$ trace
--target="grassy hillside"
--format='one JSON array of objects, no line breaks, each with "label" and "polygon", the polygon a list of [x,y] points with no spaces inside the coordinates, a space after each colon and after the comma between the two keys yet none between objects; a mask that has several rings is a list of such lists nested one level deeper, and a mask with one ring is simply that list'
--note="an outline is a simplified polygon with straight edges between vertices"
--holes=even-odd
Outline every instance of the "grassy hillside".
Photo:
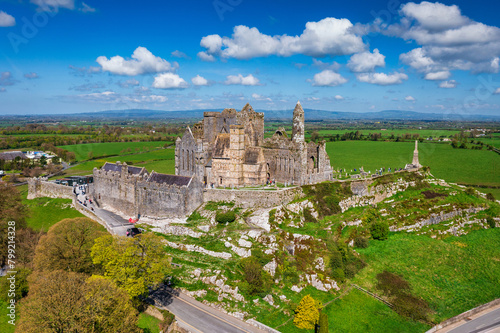
[{"label": "grassy hillside", "polygon": [[[500,186],[500,155],[493,152],[484,150],[454,149],[449,144],[425,143],[419,144],[419,156],[421,164],[429,166],[433,175],[451,182]],[[349,141],[327,142],[327,151],[334,169],[345,169],[349,171],[363,166],[365,171],[374,171],[383,167],[388,168],[402,168],[407,163],[411,163],[415,143],[409,142]]]}]

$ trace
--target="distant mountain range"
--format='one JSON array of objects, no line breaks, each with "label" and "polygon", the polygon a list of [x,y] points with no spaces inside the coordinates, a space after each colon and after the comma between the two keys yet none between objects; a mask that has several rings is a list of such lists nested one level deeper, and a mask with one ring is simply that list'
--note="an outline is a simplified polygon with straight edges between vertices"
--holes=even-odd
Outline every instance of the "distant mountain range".
[{"label": "distant mountain range", "polygon": [[[447,113],[443,114],[433,113],[426,113],[411,111],[391,110],[387,110],[375,112],[352,112],[330,111],[311,109],[304,109],[306,121],[313,120],[388,120],[453,121],[500,121],[500,115],[486,115],[464,114]],[[129,109],[125,110],[109,110],[105,111],[81,113],[67,116],[75,116],[83,118],[90,118],[94,119],[105,118],[134,119],[193,119],[191,118],[202,119],[204,111],[221,111],[220,109],[200,110],[165,111],[142,109]],[[266,119],[291,119],[293,110],[255,110],[259,112],[264,112]]]},{"label": "distant mountain range", "polygon": [[[427,113],[411,111],[391,110],[387,110],[375,112],[352,112],[330,111],[311,109],[304,109],[306,121],[331,120],[355,120],[386,121],[390,120],[397,121],[467,121],[500,122],[500,115],[487,115],[465,114],[445,113],[441,114],[437,113]],[[33,115],[12,116],[8,115],[0,116],[0,118],[14,118],[19,117],[23,118],[50,119],[64,118],[69,119],[77,118],[91,120],[117,119],[122,120],[163,120],[174,119],[178,120],[183,119],[202,119],[205,111],[221,111],[221,109],[189,110],[177,111],[167,111],[143,109],[127,109],[125,110],[108,110],[104,111],[69,114]],[[276,120],[279,119],[288,120],[292,118],[292,110],[255,110],[264,113],[267,120],[272,119]]]}]

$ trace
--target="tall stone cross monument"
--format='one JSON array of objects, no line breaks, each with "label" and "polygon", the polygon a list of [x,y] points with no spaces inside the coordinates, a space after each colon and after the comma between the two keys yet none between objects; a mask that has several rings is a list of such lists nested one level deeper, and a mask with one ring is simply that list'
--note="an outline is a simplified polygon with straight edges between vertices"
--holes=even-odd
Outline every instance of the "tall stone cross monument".
[{"label": "tall stone cross monument", "polygon": [[414,150],[412,163],[415,167],[420,168],[421,166],[420,162],[419,164],[418,149],[418,140],[416,140],[415,143],[415,150]]}]

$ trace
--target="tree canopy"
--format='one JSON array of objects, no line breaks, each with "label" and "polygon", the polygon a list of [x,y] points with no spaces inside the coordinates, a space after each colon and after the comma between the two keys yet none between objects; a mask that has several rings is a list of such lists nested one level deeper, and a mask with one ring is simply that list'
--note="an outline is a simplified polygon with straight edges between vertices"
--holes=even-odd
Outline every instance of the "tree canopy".
[{"label": "tree canopy", "polygon": [[74,272],[90,274],[95,273],[96,269],[91,257],[91,250],[95,240],[96,239],[106,234],[102,226],[88,218],[74,218],[70,219],[65,219],[52,226],[46,235],[42,236],[36,249],[34,261],[35,270],[55,270],[59,269]]},{"label": "tree canopy", "polygon": [[33,333],[57,332],[82,333],[114,332],[137,333],[138,329],[135,324],[137,319],[137,313],[131,305],[127,294],[122,290],[116,287],[112,281],[98,277],[88,277],[82,274],[59,270],[48,272],[35,272],[30,277],[30,291],[28,297],[21,301],[21,314],[18,328],[20,332]]},{"label": "tree canopy", "polygon": [[105,276],[110,278],[120,287],[127,291],[131,298],[147,293],[149,287],[161,282],[170,270],[170,261],[164,249],[164,245],[160,237],[150,233],[138,235],[132,238],[107,235],[96,239],[91,253],[94,264],[98,264],[103,267]]},{"label": "tree canopy", "polygon": [[295,316],[293,321],[296,326],[301,329],[314,329],[316,324],[319,320],[319,305],[309,294],[303,297],[295,311]]}]

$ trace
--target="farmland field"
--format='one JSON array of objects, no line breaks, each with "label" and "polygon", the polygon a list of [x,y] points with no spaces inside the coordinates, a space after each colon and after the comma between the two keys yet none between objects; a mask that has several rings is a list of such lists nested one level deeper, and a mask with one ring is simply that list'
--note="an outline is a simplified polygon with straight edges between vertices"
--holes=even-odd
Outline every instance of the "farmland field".
[{"label": "farmland field", "polygon": [[[500,186],[500,155],[486,150],[454,149],[448,144],[429,143],[423,142],[419,147],[419,158],[422,165],[429,166],[432,174],[437,177],[452,182],[481,185]],[[332,166],[336,169],[345,169],[349,171],[363,166],[365,171],[374,171],[383,167],[387,168],[403,168],[406,163],[411,163],[414,147],[414,142],[343,141],[338,142],[328,142],[326,147]]]},{"label": "farmland field", "polygon": [[458,130],[434,129],[391,129],[389,128],[384,130],[378,129],[365,129],[347,128],[345,129],[319,130],[319,135],[323,136],[338,135],[336,134],[342,135],[347,132],[354,132],[359,131],[361,134],[366,135],[376,133],[381,133],[383,137],[390,137],[393,133],[395,137],[396,136],[402,136],[408,133],[412,135],[417,133],[421,138],[434,137],[432,138],[446,137],[450,137],[461,132]]},{"label": "farmland field", "polygon": [[96,143],[73,145],[61,146],[59,147],[75,153],[77,161],[87,160],[91,151],[94,157],[116,155],[122,155],[126,153],[132,153],[149,149],[161,148],[166,144],[173,144],[173,142],[167,141],[152,141],[148,142],[118,142],[100,143]]}]

